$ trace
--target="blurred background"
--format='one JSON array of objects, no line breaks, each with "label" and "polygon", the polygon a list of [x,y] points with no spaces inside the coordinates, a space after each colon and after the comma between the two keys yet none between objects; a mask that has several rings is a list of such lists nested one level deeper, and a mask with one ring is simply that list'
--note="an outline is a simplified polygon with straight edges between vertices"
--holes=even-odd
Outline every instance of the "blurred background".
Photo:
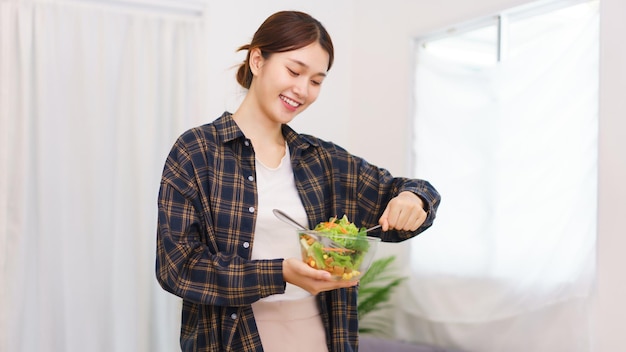
[{"label": "blurred background", "polygon": [[234,111],[245,93],[234,81],[235,68],[246,56],[236,48],[248,42],[265,17],[279,10],[298,10],[310,13],[324,24],[334,40],[336,61],[317,101],[291,124],[294,129],[332,141],[397,175],[429,179],[442,195],[442,203],[434,227],[402,244],[385,244],[378,256],[395,256],[396,269],[405,279],[379,317],[390,322],[382,335],[386,338],[468,351],[619,351],[626,345],[621,319],[626,313],[626,277],[620,272],[626,261],[620,250],[626,246],[622,222],[626,192],[626,99],[626,50],[623,45],[625,3],[620,0],[474,0],[419,0],[221,1],[199,0],[0,0],[0,351],[177,351],[181,301],[159,288],[154,275],[157,194],[162,167],[174,139],[189,128],[215,120],[224,110]]}]

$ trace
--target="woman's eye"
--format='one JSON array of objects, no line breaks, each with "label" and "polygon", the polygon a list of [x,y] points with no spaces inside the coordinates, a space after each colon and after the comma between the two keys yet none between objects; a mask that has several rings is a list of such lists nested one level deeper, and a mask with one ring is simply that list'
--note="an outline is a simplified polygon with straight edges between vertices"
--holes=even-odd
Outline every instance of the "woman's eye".
[{"label": "woman's eye", "polygon": [[288,68],[287,68],[290,74],[295,77],[299,76],[299,73],[296,72]]},{"label": "woman's eye", "polygon": [[322,82],[313,80],[311,82],[314,86],[318,86],[322,84]]}]

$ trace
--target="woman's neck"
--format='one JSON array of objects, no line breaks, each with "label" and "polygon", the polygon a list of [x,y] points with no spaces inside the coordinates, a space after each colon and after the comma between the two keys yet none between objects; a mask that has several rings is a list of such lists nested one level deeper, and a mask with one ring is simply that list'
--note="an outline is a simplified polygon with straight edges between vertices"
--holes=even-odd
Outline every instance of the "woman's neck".
[{"label": "woman's neck", "polygon": [[234,120],[247,138],[250,139],[254,148],[256,157],[265,165],[272,168],[278,167],[285,153],[285,140],[282,134],[281,125],[264,118],[261,114],[250,111],[241,107],[232,115]]}]

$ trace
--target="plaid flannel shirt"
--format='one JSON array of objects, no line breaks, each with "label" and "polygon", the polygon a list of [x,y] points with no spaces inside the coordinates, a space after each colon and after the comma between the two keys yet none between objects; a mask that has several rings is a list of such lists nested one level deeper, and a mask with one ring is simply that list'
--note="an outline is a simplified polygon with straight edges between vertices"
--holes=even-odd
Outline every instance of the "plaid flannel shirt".
[{"label": "plaid flannel shirt", "polygon": [[[282,258],[267,260],[251,260],[257,203],[254,148],[234,121],[230,113],[226,112],[212,123],[190,129],[177,139],[165,163],[158,198],[158,214],[156,276],[162,288],[183,299],[180,341],[182,351],[263,351],[251,307],[252,303],[266,296],[284,293],[285,287],[282,270]],[[289,146],[296,186],[307,214],[310,227],[335,215],[346,215],[359,226],[375,226],[390,199],[403,191],[412,191],[423,199],[428,214],[426,222],[415,232],[394,231],[378,232],[383,241],[398,242],[411,238],[431,226],[440,200],[438,193],[427,181],[393,177],[386,171],[350,154],[337,145],[306,135],[300,135],[284,124],[283,134]],[[326,334],[329,351],[356,351],[358,347],[357,288],[347,288],[320,293],[317,297]]]}]

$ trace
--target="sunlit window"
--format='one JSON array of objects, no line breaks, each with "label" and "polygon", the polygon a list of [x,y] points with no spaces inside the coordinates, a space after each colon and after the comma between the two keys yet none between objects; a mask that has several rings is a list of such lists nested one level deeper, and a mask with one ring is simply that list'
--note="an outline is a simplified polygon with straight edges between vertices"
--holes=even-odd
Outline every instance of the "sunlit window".
[{"label": "sunlit window", "polygon": [[427,235],[412,243],[412,270],[417,276],[424,275],[475,277],[502,282],[515,282],[515,290],[553,286],[568,287],[577,292],[589,291],[593,274],[596,230],[599,32],[598,1],[544,1],[508,11],[487,19],[454,28],[417,40],[415,57],[414,170],[416,175],[432,181],[443,196],[435,225]]}]

